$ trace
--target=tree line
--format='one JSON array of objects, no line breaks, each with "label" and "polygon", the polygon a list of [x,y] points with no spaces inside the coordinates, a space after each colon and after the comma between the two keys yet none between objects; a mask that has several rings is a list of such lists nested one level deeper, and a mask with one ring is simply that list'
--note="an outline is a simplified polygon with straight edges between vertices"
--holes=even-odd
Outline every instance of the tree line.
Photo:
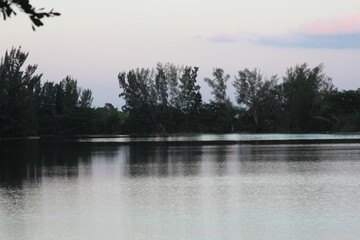
[{"label": "tree line", "polygon": [[[68,75],[58,83],[48,81],[41,83],[42,74],[36,74],[37,65],[24,66],[28,54],[19,49],[11,48],[0,61],[0,137],[13,137],[38,135],[42,136],[96,134],[142,134],[196,132],[226,133],[231,132],[313,132],[358,131],[360,127],[360,89],[339,91],[325,73],[322,64],[311,69],[306,63],[288,68],[282,79],[276,75],[264,77],[260,70],[246,68],[237,72],[229,85],[231,77],[220,68],[214,68],[211,76],[204,79],[211,89],[212,99],[208,102],[203,101],[198,82],[198,68],[191,66],[177,66],[173,64],[158,64],[154,69],[140,68],[118,73],[118,81],[120,89],[119,95],[125,102],[121,112],[110,103],[106,103],[104,107],[92,107],[92,90],[78,87],[77,80]],[[232,103],[227,93],[227,85],[234,87],[236,102]]]},{"label": "tree line", "polygon": [[105,133],[109,134],[118,133],[121,129],[123,115],[109,103],[100,108],[93,108],[92,103],[93,99],[91,90],[78,87],[77,80],[69,76],[66,77],[58,83],[48,81],[41,83],[42,74],[36,74],[37,65],[33,65],[23,66],[29,54],[24,52],[19,48],[17,49],[13,48],[6,52],[4,57],[0,60],[0,137],[12,137],[42,135],[65,135],[88,134],[96,134]]},{"label": "tree line", "polygon": [[323,64],[312,68],[305,63],[287,69],[285,75],[281,78],[276,75],[265,78],[259,69],[242,69],[235,75],[231,85],[235,90],[236,103],[231,102],[226,90],[228,81],[231,77],[220,68],[213,68],[212,76],[204,79],[211,89],[212,99],[208,102],[203,102],[197,79],[198,68],[189,66],[176,66],[172,64],[159,64],[153,69],[140,68],[120,73],[118,77],[120,88],[120,96],[126,101],[122,110],[128,114],[125,123],[128,133],[191,132],[213,132],[217,133],[236,132],[291,132],[298,133],[317,132],[358,131],[360,127],[360,89],[339,91],[332,83],[332,79],[325,74]]}]

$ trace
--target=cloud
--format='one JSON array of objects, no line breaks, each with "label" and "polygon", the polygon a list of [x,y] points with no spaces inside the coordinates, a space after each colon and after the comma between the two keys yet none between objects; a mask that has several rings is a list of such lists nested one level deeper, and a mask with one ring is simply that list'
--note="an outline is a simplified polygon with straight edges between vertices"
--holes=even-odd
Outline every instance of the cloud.
[{"label": "cloud", "polygon": [[206,39],[212,42],[223,43],[232,43],[241,41],[244,38],[241,35],[231,34],[218,33]]},{"label": "cloud", "polygon": [[323,20],[316,20],[310,23],[303,25],[299,27],[299,32],[306,35],[313,36],[318,36],[341,35],[351,35],[356,33],[360,33],[360,14],[355,15],[343,17]]},{"label": "cloud", "polygon": [[310,48],[343,49],[353,49],[360,48],[360,33],[347,34],[329,35],[308,35],[296,33],[290,37],[285,36],[285,37],[278,36],[272,37],[261,36],[256,39],[251,41],[256,44],[262,45],[283,47],[306,48]]},{"label": "cloud", "polygon": [[212,42],[223,43],[231,43],[243,41],[245,40],[254,44],[260,45],[297,48],[316,48],[339,49],[356,49],[360,48],[360,14],[356,15],[323,20],[316,20],[310,23],[304,24],[300,26],[294,31],[280,35],[268,36],[264,36],[256,34],[216,34],[206,39]]}]

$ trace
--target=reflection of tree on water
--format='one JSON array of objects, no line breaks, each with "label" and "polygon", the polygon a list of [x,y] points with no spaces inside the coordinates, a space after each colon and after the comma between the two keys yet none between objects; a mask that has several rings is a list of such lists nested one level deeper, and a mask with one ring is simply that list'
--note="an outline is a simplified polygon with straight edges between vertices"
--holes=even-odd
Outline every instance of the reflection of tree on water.
[{"label": "reflection of tree on water", "polygon": [[[323,146],[322,147],[315,145],[307,144],[309,145],[293,145],[287,148],[285,153],[287,158],[285,160],[288,164],[288,171],[291,172],[300,173],[321,172],[321,166],[320,161],[325,160],[323,155],[325,150]],[[298,164],[297,162],[302,162],[302,164]]]},{"label": "reflection of tree on water", "polygon": [[79,164],[88,164],[96,147],[94,144],[90,143],[70,142],[62,141],[30,140],[18,140],[14,141],[6,141],[0,142],[0,182],[3,182],[15,184],[21,184],[25,180],[37,183],[42,177],[50,176],[73,177],[77,177]]},{"label": "reflection of tree on water", "polygon": [[236,156],[239,162],[239,172],[242,174],[259,174],[263,173],[272,174],[291,171],[297,172],[300,169],[292,169],[292,166],[299,167],[303,166],[303,164],[292,164],[292,162],[297,162],[301,161],[309,163],[318,161],[322,159],[323,149],[314,145],[279,144],[268,145],[256,144],[252,144],[250,145],[239,145]]},{"label": "reflection of tree on water", "polygon": [[23,179],[31,178],[31,179],[36,181],[38,177],[36,165],[38,160],[37,160],[39,155],[38,150],[39,150],[38,141],[5,141],[0,143],[0,182],[7,182],[7,184],[17,185],[21,183]]},{"label": "reflection of tree on water", "polygon": [[173,145],[165,143],[163,144],[141,143],[134,143],[129,145],[129,152],[126,161],[126,172],[125,174],[133,177],[140,176],[173,176],[196,175],[199,171],[199,163],[202,159],[202,150],[201,146],[196,146],[185,144],[177,145],[179,144]]},{"label": "reflection of tree on water", "polygon": [[10,182],[22,184],[24,180],[35,182],[39,181],[42,177],[77,177],[81,174],[89,175],[94,174],[94,168],[99,172],[105,163],[121,175],[133,177],[142,176],[155,176],[159,177],[176,176],[216,175],[221,176],[232,174],[276,173],[284,170],[289,171],[301,171],[301,169],[292,169],[292,165],[287,162],[300,161],[317,161],[323,158],[324,150],[314,145],[291,145],[231,144],[188,142],[173,143],[134,142],[129,144],[80,142],[61,140],[19,140],[15,141],[0,141],[0,182]]},{"label": "reflection of tree on water", "polygon": [[171,176],[185,176],[208,175],[226,175],[228,170],[228,159],[233,156],[236,145],[213,144],[185,143],[155,143],[134,143],[129,145],[128,156],[127,154],[126,160],[125,175],[134,177],[141,176],[158,176],[162,177]]},{"label": "reflection of tree on water", "polygon": [[228,147],[227,145],[224,145],[220,146],[216,146],[215,154],[216,158],[217,166],[216,170],[217,174],[222,176],[226,175],[227,171],[227,157],[229,156]]}]

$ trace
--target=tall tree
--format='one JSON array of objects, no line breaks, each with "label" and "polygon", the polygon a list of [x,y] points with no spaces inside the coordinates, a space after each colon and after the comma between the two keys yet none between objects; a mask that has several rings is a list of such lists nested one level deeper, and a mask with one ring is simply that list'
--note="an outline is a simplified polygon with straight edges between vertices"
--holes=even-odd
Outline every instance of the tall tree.
[{"label": "tall tree", "polygon": [[124,98],[125,102],[124,110],[126,110],[138,108],[142,105],[150,104],[154,104],[154,91],[152,75],[153,77],[153,71],[149,69],[137,69],[129,71],[127,74],[125,72],[119,73],[118,77],[119,85],[121,90],[120,97]]},{"label": "tall tree", "polygon": [[224,70],[220,68],[214,68],[212,74],[214,79],[206,78],[204,80],[212,89],[212,95],[214,96],[214,100],[212,100],[207,108],[210,114],[213,115],[212,120],[207,120],[216,123],[216,129],[221,132],[232,131],[234,130],[234,126],[233,121],[235,112],[234,108],[226,94],[227,84],[228,79],[229,81],[230,75],[228,74],[224,75]]},{"label": "tall tree", "polygon": [[180,79],[179,90],[179,108],[185,116],[185,128],[187,132],[191,129],[196,130],[200,130],[200,124],[198,119],[200,111],[202,104],[202,97],[200,91],[200,86],[196,84],[197,78],[198,67],[185,67],[184,71]]},{"label": "tall tree", "polygon": [[77,84],[77,80],[74,79],[70,76],[68,76],[62,80],[59,84],[60,88],[62,89],[63,95],[63,101],[64,113],[67,114],[71,113],[73,111],[78,107],[79,99],[81,93],[81,89],[78,88]]},{"label": "tall tree", "polygon": [[168,83],[166,75],[165,70],[162,64],[158,63],[157,66],[156,70],[155,83],[154,85],[156,93],[156,103],[162,106],[162,107],[166,107],[168,104]]},{"label": "tall tree", "polygon": [[238,71],[238,76],[235,76],[235,81],[232,83],[236,90],[236,99],[238,104],[245,105],[248,109],[252,118],[253,118],[256,130],[261,131],[265,123],[269,118],[269,116],[274,108],[274,104],[276,101],[276,97],[277,75],[273,76],[268,80],[264,80],[262,74],[258,69],[250,70],[246,68],[242,71]]},{"label": "tall tree", "polygon": [[119,95],[121,97],[125,100],[125,104],[122,109],[129,114],[128,123],[128,129],[135,133],[154,132],[156,128],[156,117],[155,110],[154,106],[156,106],[156,92],[154,86],[153,74],[153,70],[147,69],[138,69],[129,71],[127,74],[124,72],[119,74],[118,77],[119,84],[121,91]]},{"label": "tall tree", "polygon": [[201,105],[202,99],[200,92],[200,86],[196,84],[197,80],[196,78],[197,78],[198,67],[185,67],[183,74],[180,79],[179,91],[180,105],[180,109],[186,114],[190,114],[195,112],[200,109]]},{"label": "tall tree", "polygon": [[213,79],[207,78],[203,80],[212,88],[212,92],[211,92],[214,96],[214,98],[215,102],[220,103],[225,103],[228,99],[226,94],[227,84],[226,86],[228,79],[229,81],[230,75],[228,74],[224,75],[224,70],[220,68],[214,68],[212,74],[214,78]]},{"label": "tall tree", "polygon": [[40,100],[38,106],[39,122],[39,126],[42,126],[39,129],[38,133],[42,135],[44,135],[55,134],[57,126],[56,122],[57,110],[56,106],[57,90],[57,86],[54,82],[50,82],[46,81],[43,85],[41,89],[40,96]]},{"label": "tall tree", "polygon": [[48,82],[44,83],[40,96],[39,115],[40,121],[42,128],[38,130],[40,134],[51,134],[49,135],[58,134],[64,135],[91,133],[92,129],[92,124],[91,120],[92,114],[91,106],[93,98],[91,90],[87,89],[82,90],[77,84],[77,80],[68,75],[63,80],[56,84],[52,82]]},{"label": "tall tree", "polygon": [[23,71],[22,68],[29,54],[24,52],[20,49],[11,48],[10,52],[6,52],[4,57],[0,60],[0,135],[5,135],[20,136],[24,135],[35,134],[36,130],[36,102],[40,93],[40,82],[42,75],[36,75],[35,72],[37,68],[37,65],[28,65]]},{"label": "tall tree", "polygon": [[286,73],[286,75],[283,79],[283,89],[286,112],[287,112],[287,118],[289,121],[289,126],[292,131],[301,132],[313,130],[311,126],[312,119],[315,117],[314,112],[315,102],[321,92],[326,91],[332,88],[332,80],[323,73],[323,65],[319,65],[311,69],[305,62],[304,64],[289,68]]},{"label": "tall tree", "polygon": [[162,65],[162,66],[164,70],[168,87],[168,102],[170,106],[175,107],[180,105],[179,100],[179,80],[183,72],[183,67],[175,66],[174,64],[168,63],[164,65]]},{"label": "tall tree", "polygon": [[91,108],[92,102],[93,102],[92,91],[89,89],[84,89],[86,90],[82,90],[81,93],[79,101],[79,106],[82,108]]}]

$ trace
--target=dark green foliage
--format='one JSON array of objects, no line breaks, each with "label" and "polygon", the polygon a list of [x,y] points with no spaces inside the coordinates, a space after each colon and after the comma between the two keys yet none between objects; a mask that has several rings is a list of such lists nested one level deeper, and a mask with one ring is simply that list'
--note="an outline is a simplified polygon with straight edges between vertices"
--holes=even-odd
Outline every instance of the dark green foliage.
[{"label": "dark green foliage", "polygon": [[158,64],[156,69],[138,69],[120,73],[118,77],[120,92],[119,96],[125,100],[122,113],[108,102],[104,107],[91,108],[93,99],[91,90],[78,87],[77,80],[68,76],[58,83],[47,81],[41,85],[41,74],[35,74],[37,65],[23,66],[29,54],[14,48],[7,52],[0,62],[0,137],[20,137],[34,135],[73,135],[96,134],[139,134],[197,132],[213,132],[217,133],[238,132],[317,132],[344,131],[360,131],[360,90],[338,91],[323,71],[322,64],[312,69],[305,64],[299,65],[288,69],[282,83],[277,84],[277,75],[265,80],[258,69],[239,71],[233,83],[236,91],[237,107],[232,104],[226,93],[226,83],[229,78],[220,67],[213,70],[213,78],[204,78],[211,88],[214,99],[207,103],[203,103],[197,79],[198,67],[179,67],[172,64]]},{"label": "dark green foliage", "polygon": [[356,89],[358,90],[353,90],[333,91],[328,94],[327,99],[327,103],[329,107],[332,111],[331,112],[333,121],[332,122],[332,129],[336,131],[359,131],[360,127],[360,89]]},{"label": "dark green foliage", "polygon": [[61,14],[52,10],[50,11],[46,11],[45,12],[43,8],[37,10],[37,9],[30,4],[29,0],[0,0],[0,16],[2,15],[3,19],[5,20],[9,17],[16,15],[15,7],[26,13],[29,17],[32,22],[32,27],[35,31],[35,27],[39,27],[43,25],[42,19],[45,17],[49,17],[58,16]]},{"label": "dark green foliage", "polygon": [[200,92],[200,86],[196,85],[196,81],[198,69],[197,67],[191,68],[193,67],[185,67],[184,71],[180,79],[178,80],[180,81],[179,88],[179,107],[183,112],[186,115],[197,113],[201,107],[202,99]]},{"label": "dark green foliage", "polygon": [[196,84],[196,81],[198,69],[197,67],[191,68],[193,67],[185,67],[184,71],[180,79],[179,90],[179,101],[180,105],[179,106],[181,110],[185,117],[185,131],[201,131],[201,127],[200,120],[199,116],[202,103],[202,97],[200,91],[200,86]]},{"label": "dark green foliage", "polygon": [[21,70],[28,56],[28,54],[21,51],[21,49],[16,49],[12,48],[10,52],[6,52],[0,63],[0,136],[13,136],[30,135],[35,134],[37,129],[36,106],[40,92],[40,83],[41,75],[35,75],[36,65],[28,65],[25,70]]},{"label": "dark green foliage", "polygon": [[[37,65],[29,65],[23,70],[28,54],[23,52],[19,49],[12,48],[10,52],[6,52],[0,63],[0,137],[15,137],[35,135],[67,135],[82,134],[103,133],[108,132],[115,133],[120,131],[120,121],[119,112],[113,108],[107,107],[108,111],[103,116],[99,116],[96,110],[90,107],[93,99],[91,90],[78,88],[76,80],[68,76],[59,83],[49,82],[45,82],[42,86],[40,81],[42,75],[35,75]],[[99,127],[95,124],[103,123],[107,127]]]},{"label": "dark green foliage", "polygon": [[212,123],[209,130],[212,132],[230,132],[234,131],[234,122],[235,110],[226,93],[227,86],[226,84],[230,77],[227,73],[225,76],[223,69],[219,68],[215,68],[213,71],[213,79],[207,78],[204,79],[212,89],[212,95],[214,96],[214,100],[211,100],[209,104],[204,105],[205,114],[203,115],[210,117],[207,119],[203,122]]},{"label": "dark green foliage", "polygon": [[317,132],[342,131],[354,131],[360,128],[359,110],[360,104],[360,97],[359,90],[338,92],[334,87],[330,78],[324,74],[322,64],[310,70],[306,63],[288,69],[282,83],[278,85],[278,77],[275,75],[265,80],[258,69],[239,71],[233,83],[236,91],[236,99],[240,107],[234,107],[226,95],[226,83],[229,78],[221,68],[215,68],[213,72],[213,78],[204,78],[211,88],[214,99],[208,103],[202,103],[199,85],[196,84],[198,68],[188,67],[177,67],[171,64],[158,64],[156,70],[142,69],[132,70],[127,73],[119,73],[119,81],[121,90],[120,97],[124,97],[126,104],[122,109],[128,113],[126,124],[127,133],[196,132],[232,132],[236,131],[251,132]]},{"label": "dark green foliage", "polygon": [[194,131],[200,131],[201,127],[199,115],[202,105],[200,89],[196,82],[198,68],[187,67],[183,69],[170,64],[163,65],[158,64],[156,70],[144,69],[140,69],[132,70],[127,73],[123,72],[118,75],[119,84],[121,91],[119,95],[126,101],[123,110],[128,113],[128,118],[126,122],[126,128],[129,133],[153,133],[157,132]]},{"label": "dark green foliage", "polygon": [[155,85],[154,83],[155,91],[156,103],[164,108],[168,106],[168,87],[169,83],[168,83],[164,67],[160,64],[158,64],[155,78]]},{"label": "dark green foliage", "polygon": [[299,132],[315,131],[318,130],[312,127],[312,121],[317,111],[316,104],[321,98],[321,93],[332,87],[331,80],[323,72],[323,66],[320,65],[312,69],[308,68],[306,63],[288,69],[285,78],[284,76],[283,88],[284,104],[286,108],[286,118],[288,121],[289,127],[292,131]]},{"label": "dark green foliage", "polygon": [[77,85],[77,81],[68,76],[58,84],[51,82],[45,82],[41,89],[38,108],[39,122],[41,127],[39,130],[39,134],[44,135],[52,135],[57,134],[62,135],[85,134],[92,133],[93,125],[93,118],[94,114],[91,108],[92,100],[92,92],[88,89],[82,90]]},{"label": "dark green foliage", "polygon": [[125,120],[126,119],[128,118],[127,114],[118,111],[112,104],[108,103],[106,103],[104,107],[95,109],[94,124],[94,133],[97,134],[119,134],[125,131],[123,128]]},{"label": "dark green foliage", "polygon": [[236,116],[236,108],[232,105],[230,101],[224,103],[220,103],[211,101],[211,102],[207,104],[203,104],[203,107],[201,115],[201,122],[202,128],[201,126],[202,131],[207,132],[215,132],[222,133],[233,132],[235,128],[234,125],[236,121],[235,114]]},{"label": "dark green foliage", "polygon": [[251,71],[251,70],[245,68],[243,71],[239,71],[237,78],[235,75],[235,81],[232,83],[236,90],[236,95],[237,103],[241,105],[246,106],[254,122],[256,131],[264,131],[266,126],[274,125],[272,118],[273,119],[275,112],[278,108],[278,93],[277,77],[276,75],[272,77],[268,80],[263,80],[263,77],[259,70],[255,69]]},{"label": "dark green foliage", "polygon": [[59,111],[58,110],[56,105],[57,99],[57,85],[53,82],[45,82],[42,87],[40,94],[40,101],[38,105],[38,115],[42,117],[39,118],[39,124],[41,127],[39,130],[39,134],[43,135],[44,134],[57,133],[57,126],[56,115],[57,117]]},{"label": "dark green foliage", "polygon": [[244,132],[256,132],[256,127],[254,123],[253,119],[249,112],[247,108],[239,107],[235,109],[236,111],[235,120],[236,118],[235,124],[235,128],[237,131]]},{"label": "dark green foliage", "polygon": [[126,103],[123,107],[123,110],[129,114],[127,124],[127,129],[131,132],[137,133],[146,132],[155,132],[156,128],[156,113],[155,109],[156,103],[156,91],[154,86],[153,71],[149,69],[138,69],[129,71],[127,74],[125,72],[118,75],[119,85],[122,90],[119,96],[125,99]]},{"label": "dark green foliage", "polygon": [[82,91],[80,97],[79,103],[79,107],[84,109],[85,108],[90,108],[92,104],[93,99],[92,95],[92,91],[90,89],[86,89]]}]

